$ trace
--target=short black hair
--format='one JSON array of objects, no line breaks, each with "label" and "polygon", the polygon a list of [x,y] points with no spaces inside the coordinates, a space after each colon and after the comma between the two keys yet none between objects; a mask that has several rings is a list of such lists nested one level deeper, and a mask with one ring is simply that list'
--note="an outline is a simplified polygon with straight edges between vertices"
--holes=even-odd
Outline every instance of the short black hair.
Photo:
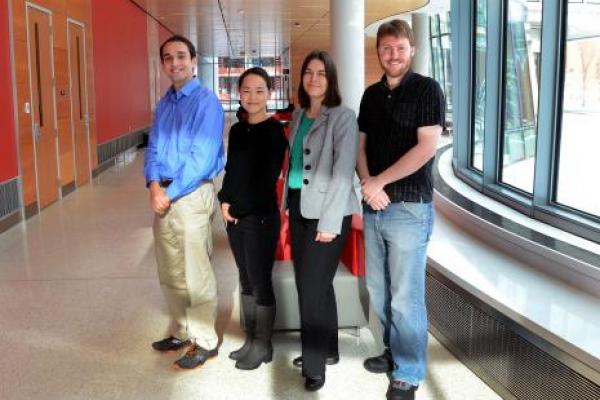
[{"label": "short black hair", "polygon": [[164,62],[163,53],[164,48],[168,43],[173,42],[179,42],[184,43],[187,47],[189,51],[190,55],[191,60],[192,59],[196,58],[196,51],[195,47],[191,41],[187,38],[181,35],[173,35],[164,42],[162,44],[160,47],[160,56],[161,62]]},{"label": "short black hair", "polygon": [[324,99],[322,104],[328,107],[332,107],[339,106],[342,102],[339,90],[337,76],[337,70],[332,58],[326,51],[318,50],[314,50],[306,56],[301,67],[300,80],[300,84],[298,90],[298,97],[301,108],[306,108],[310,107],[310,99],[303,86],[303,78],[308,65],[311,61],[316,59],[322,61],[325,67],[326,78],[327,82],[327,88]]},{"label": "short black hair", "polygon": [[272,80],[268,73],[264,69],[260,67],[254,67],[246,70],[239,76],[238,83],[238,91],[242,85],[245,78],[249,75],[256,75],[262,78],[265,82],[269,91],[272,90]]}]

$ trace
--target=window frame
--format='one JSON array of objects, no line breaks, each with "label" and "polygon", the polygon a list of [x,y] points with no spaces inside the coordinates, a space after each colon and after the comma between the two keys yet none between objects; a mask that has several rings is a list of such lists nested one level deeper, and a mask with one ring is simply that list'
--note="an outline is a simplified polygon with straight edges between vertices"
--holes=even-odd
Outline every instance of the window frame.
[{"label": "window frame", "polygon": [[[472,151],[474,127],[475,53],[477,0],[451,0],[450,34],[452,43],[453,83],[469,81],[469,85],[453,85],[454,133],[453,166],[456,176],[485,195],[490,197],[533,218],[600,244],[600,217],[555,201],[556,196],[560,150],[564,88],[566,35],[568,27],[568,0],[548,1],[543,3],[540,39],[540,71],[533,189],[531,194],[499,180],[502,166],[502,141],[506,95],[505,81],[508,1],[487,1],[486,83],[483,158],[482,172],[472,166]],[[462,26],[459,21],[470,21]]]}]

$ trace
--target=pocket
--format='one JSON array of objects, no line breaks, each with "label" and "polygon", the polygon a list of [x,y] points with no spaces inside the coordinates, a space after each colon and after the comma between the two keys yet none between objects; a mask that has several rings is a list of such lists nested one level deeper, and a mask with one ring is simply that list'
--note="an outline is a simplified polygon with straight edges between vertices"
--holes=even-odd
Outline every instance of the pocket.
[{"label": "pocket", "polygon": [[421,221],[427,218],[427,212],[429,205],[425,203],[407,202],[402,202],[402,208],[407,212],[413,217]]},{"label": "pocket", "polygon": [[204,183],[197,189],[199,197],[199,205],[201,213],[206,213],[211,214],[214,207],[215,199],[214,185],[209,182]]}]

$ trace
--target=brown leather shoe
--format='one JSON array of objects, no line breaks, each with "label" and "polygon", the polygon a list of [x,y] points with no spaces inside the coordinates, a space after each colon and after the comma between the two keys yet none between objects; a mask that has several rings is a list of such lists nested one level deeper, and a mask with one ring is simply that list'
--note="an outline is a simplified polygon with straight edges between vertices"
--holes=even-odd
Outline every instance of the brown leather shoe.
[{"label": "brown leather shoe", "polygon": [[218,354],[218,349],[207,350],[201,347],[195,344],[187,350],[184,356],[179,359],[172,364],[175,369],[182,369],[189,370],[201,366],[208,360],[217,356]]}]

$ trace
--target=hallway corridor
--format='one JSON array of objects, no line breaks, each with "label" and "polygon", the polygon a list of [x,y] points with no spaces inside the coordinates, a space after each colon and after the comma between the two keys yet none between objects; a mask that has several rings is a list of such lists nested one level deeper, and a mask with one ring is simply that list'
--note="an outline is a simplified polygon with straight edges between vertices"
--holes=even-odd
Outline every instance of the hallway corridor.
[{"label": "hallway corridor", "polygon": [[[219,303],[218,331],[222,340],[219,357],[197,370],[182,373],[173,371],[170,366],[176,355],[167,356],[153,352],[149,343],[163,337],[168,323],[167,309],[157,282],[151,226],[152,218],[141,172],[144,153],[129,152],[120,157],[116,165],[85,186],[23,223],[0,235],[0,375],[0,400],[141,399],[283,399],[306,398],[339,399],[383,399],[388,381],[385,375],[368,374],[362,367],[363,357],[375,354],[377,348],[368,328],[362,328],[359,340],[349,331],[340,332],[341,363],[328,368],[326,385],[317,395],[304,392],[300,371],[290,364],[299,351],[298,333],[277,333],[274,338],[275,356],[272,363],[250,372],[236,370],[226,355],[242,343],[237,306],[237,273],[220,218],[215,214],[214,227],[215,249],[213,261],[218,283]],[[430,369],[426,382],[417,393],[417,399],[464,400],[491,400],[500,398],[430,336]]]}]

